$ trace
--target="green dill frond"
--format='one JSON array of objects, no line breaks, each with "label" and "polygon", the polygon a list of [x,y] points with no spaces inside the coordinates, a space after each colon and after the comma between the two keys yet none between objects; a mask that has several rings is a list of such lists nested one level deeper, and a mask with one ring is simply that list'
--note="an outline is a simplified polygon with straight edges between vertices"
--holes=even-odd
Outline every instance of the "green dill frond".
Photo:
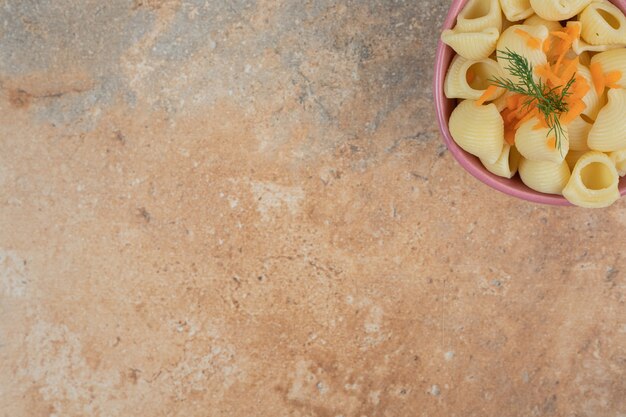
[{"label": "green dill frond", "polygon": [[534,105],[543,116],[549,128],[548,135],[554,134],[557,147],[562,154],[561,144],[565,134],[559,118],[564,113],[568,112],[568,105],[565,100],[571,94],[570,90],[576,80],[574,74],[566,85],[549,88],[541,79],[535,80],[532,64],[526,58],[507,48],[506,51],[496,50],[497,58],[508,62],[508,66],[505,68],[516,81],[507,78],[497,77],[490,79],[491,84],[511,92],[523,95],[529,98],[523,104],[524,108]]}]

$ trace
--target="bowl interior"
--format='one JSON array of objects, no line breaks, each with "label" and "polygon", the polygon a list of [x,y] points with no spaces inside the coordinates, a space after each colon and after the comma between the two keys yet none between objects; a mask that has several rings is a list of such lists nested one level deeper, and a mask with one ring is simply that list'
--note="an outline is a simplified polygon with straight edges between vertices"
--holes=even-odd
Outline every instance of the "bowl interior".
[{"label": "bowl interior", "polygon": [[[452,48],[446,45],[439,40],[436,57],[434,81],[434,98],[438,122],[441,130],[444,142],[456,160],[472,175],[489,186],[509,195],[536,203],[565,206],[571,205],[565,198],[559,195],[544,194],[533,190],[524,185],[518,176],[508,179],[497,176],[486,170],[479,159],[461,149],[453,140],[448,128],[448,121],[451,113],[456,105],[456,100],[447,99],[444,94],[443,88],[445,76],[455,53]],[[456,21],[456,17],[469,0],[454,0],[443,26],[442,31],[454,27]],[[611,2],[626,13],[626,0],[612,0]],[[620,179],[619,189],[622,196],[626,195],[626,177]]]}]

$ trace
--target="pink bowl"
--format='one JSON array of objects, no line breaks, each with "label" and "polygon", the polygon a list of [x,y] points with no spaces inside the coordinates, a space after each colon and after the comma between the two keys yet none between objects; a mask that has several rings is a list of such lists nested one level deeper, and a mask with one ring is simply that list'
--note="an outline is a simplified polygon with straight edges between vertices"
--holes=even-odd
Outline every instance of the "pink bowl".
[{"label": "pink bowl", "polygon": [[[443,136],[443,141],[454,157],[470,174],[489,186],[514,197],[537,203],[562,206],[572,206],[563,196],[546,194],[532,190],[522,183],[518,176],[511,179],[502,178],[492,174],[484,168],[479,159],[461,149],[453,140],[448,128],[448,121],[451,113],[455,106],[455,101],[446,98],[444,94],[444,79],[451,61],[455,53],[452,49],[440,40],[437,47],[434,78],[434,97],[438,123]],[[455,24],[457,16],[464,6],[470,0],[454,0],[441,30],[451,29]],[[616,6],[626,13],[626,0],[609,0]],[[626,195],[626,176],[620,180],[619,188],[622,196]]]}]

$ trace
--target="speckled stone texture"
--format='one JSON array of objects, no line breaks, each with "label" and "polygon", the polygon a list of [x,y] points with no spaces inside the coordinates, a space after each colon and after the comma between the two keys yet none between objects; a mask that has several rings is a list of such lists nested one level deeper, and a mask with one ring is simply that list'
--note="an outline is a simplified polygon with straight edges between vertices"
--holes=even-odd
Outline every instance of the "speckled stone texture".
[{"label": "speckled stone texture", "polygon": [[601,211],[537,206],[496,193],[464,173],[441,144],[432,106],[431,83],[435,44],[449,1],[143,0],[0,0],[0,417],[42,416],[427,417],[626,417],[626,200]]}]

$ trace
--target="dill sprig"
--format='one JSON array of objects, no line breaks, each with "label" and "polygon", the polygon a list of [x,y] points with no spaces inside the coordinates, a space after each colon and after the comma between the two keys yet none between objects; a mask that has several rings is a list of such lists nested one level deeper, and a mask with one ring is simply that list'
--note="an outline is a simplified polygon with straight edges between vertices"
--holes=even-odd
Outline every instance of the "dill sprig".
[{"label": "dill sprig", "polygon": [[493,85],[527,97],[523,104],[524,108],[534,105],[544,117],[549,129],[547,138],[553,133],[555,138],[555,145],[562,154],[562,138],[566,135],[560,122],[560,115],[568,111],[568,103],[564,100],[571,94],[570,90],[575,80],[575,74],[565,85],[551,88],[540,79],[535,82],[533,67],[526,58],[507,48],[506,51],[497,50],[497,58],[510,62],[506,69],[512,76],[518,78],[517,82],[510,79],[498,77],[489,80]]}]

